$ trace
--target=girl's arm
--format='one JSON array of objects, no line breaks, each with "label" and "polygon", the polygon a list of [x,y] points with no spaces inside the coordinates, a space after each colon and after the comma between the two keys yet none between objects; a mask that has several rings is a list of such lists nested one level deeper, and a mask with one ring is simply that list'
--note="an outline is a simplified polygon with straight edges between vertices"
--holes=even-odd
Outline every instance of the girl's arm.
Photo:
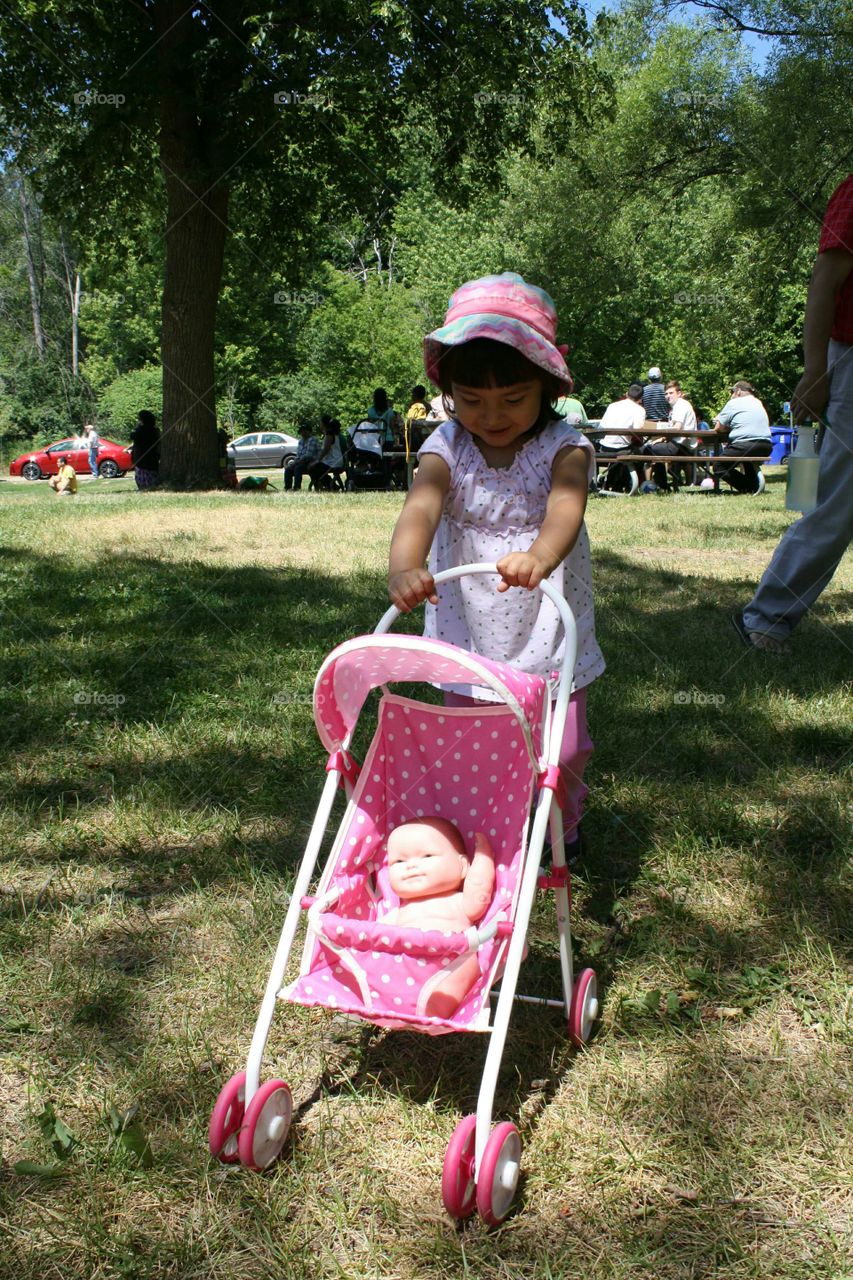
[{"label": "girl's arm", "polygon": [[527,552],[513,552],[499,561],[497,566],[503,580],[498,586],[498,591],[506,591],[511,585],[532,589],[551,574],[573,548],[581,530],[587,501],[589,482],[587,451],[580,447],[570,446],[557,454],[552,467],[552,485],[547,503],[545,519],[538,536]]},{"label": "girl's arm", "polygon": [[450,483],[450,468],[437,454],[425,454],[422,458],[392,536],[389,560],[389,595],[395,606],[403,612],[408,612],[427,598],[434,605],[438,600],[432,576],[424,566],[441,517],[445,499]]}]

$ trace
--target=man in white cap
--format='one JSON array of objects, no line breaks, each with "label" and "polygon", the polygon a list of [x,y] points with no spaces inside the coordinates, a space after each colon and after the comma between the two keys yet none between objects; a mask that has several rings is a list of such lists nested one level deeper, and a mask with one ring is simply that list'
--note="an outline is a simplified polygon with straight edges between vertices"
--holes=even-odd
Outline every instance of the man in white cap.
[{"label": "man in white cap", "polygon": [[655,365],[648,369],[648,382],[643,389],[643,403],[648,421],[665,422],[669,419],[669,407],[663,386],[661,369]]}]

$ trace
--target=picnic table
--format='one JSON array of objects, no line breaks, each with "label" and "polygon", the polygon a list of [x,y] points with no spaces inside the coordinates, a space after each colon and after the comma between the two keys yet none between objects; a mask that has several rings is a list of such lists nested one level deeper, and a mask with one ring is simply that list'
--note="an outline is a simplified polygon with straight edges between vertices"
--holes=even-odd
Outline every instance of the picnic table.
[{"label": "picnic table", "polygon": [[[710,429],[686,430],[672,427],[647,419],[644,427],[621,431],[603,429],[592,422],[578,425],[578,429],[594,443],[596,439],[608,435],[640,436],[649,439],[686,438],[714,445],[717,450],[724,444],[726,437]],[[652,460],[668,465],[696,465],[699,456],[695,453],[655,459],[650,455],[627,451],[625,453],[601,455],[596,454],[596,465],[609,467],[615,463],[642,463],[648,465]],[[767,465],[768,458],[744,455],[732,460],[735,465],[742,461]],[[633,496],[639,488],[639,481],[634,467],[629,467],[633,485],[628,493],[620,496]],[[712,467],[713,492],[720,493],[720,477]],[[610,496],[617,491],[599,489],[600,493]],[[760,485],[759,492],[764,491],[763,477],[759,471]]]}]

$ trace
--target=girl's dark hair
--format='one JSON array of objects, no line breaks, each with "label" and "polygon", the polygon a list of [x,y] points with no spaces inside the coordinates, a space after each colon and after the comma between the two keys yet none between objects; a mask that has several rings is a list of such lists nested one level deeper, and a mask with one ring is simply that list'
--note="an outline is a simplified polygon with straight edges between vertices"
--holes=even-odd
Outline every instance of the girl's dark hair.
[{"label": "girl's dark hair", "polygon": [[560,418],[553,405],[563,392],[558,378],[535,365],[513,347],[487,338],[477,338],[460,345],[446,348],[439,359],[438,370],[438,385],[445,396],[452,395],[452,382],[475,388],[504,387],[537,379],[542,387],[542,399],[540,413],[531,430],[538,432],[556,418]]},{"label": "girl's dark hair", "polygon": [[412,401],[415,402],[424,400],[426,392],[424,386],[420,384],[417,385],[412,388]]},{"label": "girl's dark hair", "polygon": [[155,415],[149,411],[143,410],[138,412],[138,420],[142,426],[144,426],[150,429],[155,425]]},{"label": "girl's dark hair", "polygon": [[387,391],[383,388],[376,388],[373,394],[373,406],[377,412],[382,413],[386,411],[388,407]]}]

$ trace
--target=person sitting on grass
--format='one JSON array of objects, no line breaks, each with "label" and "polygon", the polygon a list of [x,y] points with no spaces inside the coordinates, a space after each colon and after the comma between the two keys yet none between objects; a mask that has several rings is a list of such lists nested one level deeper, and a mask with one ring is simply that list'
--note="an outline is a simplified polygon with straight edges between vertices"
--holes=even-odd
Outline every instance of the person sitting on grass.
[{"label": "person sitting on grass", "polygon": [[49,487],[55,491],[58,496],[72,496],[77,494],[78,484],[76,472],[72,465],[68,462],[67,456],[63,455],[58,458],[59,468],[57,474],[49,478]]}]

